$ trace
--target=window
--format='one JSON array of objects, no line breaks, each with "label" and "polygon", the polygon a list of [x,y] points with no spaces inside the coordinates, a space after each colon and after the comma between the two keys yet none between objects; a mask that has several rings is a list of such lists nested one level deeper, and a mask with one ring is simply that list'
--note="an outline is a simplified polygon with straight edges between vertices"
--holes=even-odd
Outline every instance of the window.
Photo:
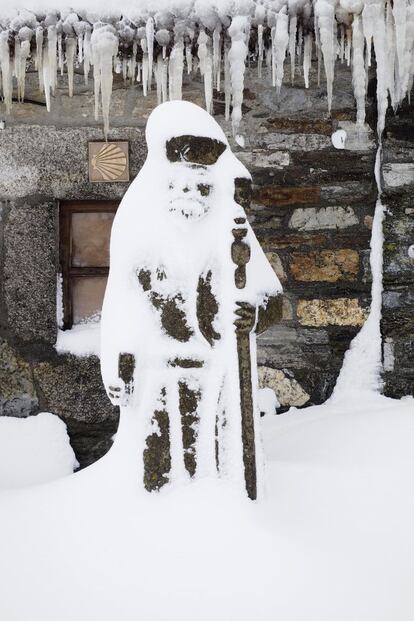
[{"label": "window", "polygon": [[63,321],[63,326],[66,330],[74,325],[90,321],[99,320],[109,269],[109,247],[110,235],[113,219],[119,203],[114,201],[61,201],[60,206],[60,263],[62,275]]}]

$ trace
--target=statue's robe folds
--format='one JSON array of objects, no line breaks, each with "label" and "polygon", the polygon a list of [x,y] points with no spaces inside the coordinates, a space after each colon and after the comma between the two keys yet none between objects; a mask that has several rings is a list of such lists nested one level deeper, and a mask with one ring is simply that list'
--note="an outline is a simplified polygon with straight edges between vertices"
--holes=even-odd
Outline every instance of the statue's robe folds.
[{"label": "statue's robe folds", "polygon": [[[179,345],[180,354],[165,361],[166,367],[157,378],[167,378],[166,385],[162,385],[162,380],[157,390],[156,401],[151,421],[152,432],[147,436],[143,455],[144,463],[144,485],[149,492],[158,489],[168,482],[171,465],[170,416],[179,417],[182,437],[183,461],[186,470],[191,477],[195,475],[197,468],[197,443],[202,402],[206,397],[205,391],[212,387],[218,392],[214,395],[208,395],[209,404],[216,403],[217,411],[215,416],[214,435],[216,469],[220,470],[219,426],[226,426],[226,412],[220,396],[226,380],[225,370],[221,369],[219,364],[215,364],[215,346],[222,338],[216,326],[220,324],[219,317],[219,304],[213,292],[214,275],[211,269],[200,275],[197,282],[196,295],[191,297],[196,307],[192,309],[188,308],[189,301],[184,293],[179,291],[169,295],[164,292],[168,289],[169,272],[162,266],[153,271],[144,267],[137,270],[137,285],[147,300],[148,305],[158,318],[160,329],[168,340]],[[259,334],[281,318],[281,296],[275,296],[266,301],[266,305],[259,306],[255,331]],[[209,346],[207,356],[194,355],[196,348],[192,347],[191,341],[194,337],[197,331]],[[222,373],[219,381],[213,382],[206,381],[206,373]],[[185,355],[185,343],[189,343],[188,356]],[[196,326],[193,326],[190,317],[196,318]],[[162,282],[161,292],[156,287]]]}]

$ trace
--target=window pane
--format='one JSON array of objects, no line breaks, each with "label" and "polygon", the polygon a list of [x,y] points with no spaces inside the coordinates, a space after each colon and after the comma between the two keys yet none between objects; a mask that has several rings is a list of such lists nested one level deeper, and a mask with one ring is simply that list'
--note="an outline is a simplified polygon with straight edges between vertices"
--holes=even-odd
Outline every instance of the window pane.
[{"label": "window pane", "polygon": [[109,247],[110,235],[114,214],[111,212],[93,212],[91,213],[72,213],[72,266],[77,267],[105,267],[109,266]]},{"label": "window pane", "polygon": [[82,323],[86,321],[99,321],[107,279],[107,276],[84,276],[72,278],[72,284],[73,324]]}]

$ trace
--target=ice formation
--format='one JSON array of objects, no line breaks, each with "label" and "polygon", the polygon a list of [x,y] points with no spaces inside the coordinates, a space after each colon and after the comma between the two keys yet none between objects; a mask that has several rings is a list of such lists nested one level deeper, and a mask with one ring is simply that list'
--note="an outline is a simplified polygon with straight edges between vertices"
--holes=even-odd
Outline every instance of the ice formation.
[{"label": "ice formation", "polygon": [[[327,106],[330,111],[334,94],[334,72],[336,59],[351,66],[354,92],[357,105],[357,123],[364,123],[366,88],[370,66],[377,73],[378,131],[380,135],[384,125],[389,97],[394,108],[411,92],[414,72],[414,0],[238,0],[213,3],[203,0],[182,0],[178,3],[160,1],[141,0],[136,7],[125,1],[118,10],[89,12],[82,8],[55,10],[45,8],[4,10],[0,17],[0,53],[1,91],[8,113],[13,99],[13,77],[17,101],[24,98],[26,71],[35,69],[39,76],[39,90],[44,93],[48,110],[57,85],[57,73],[67,71],[69,95],[73,93],[74,70],[82,65],[86,81],[93,68],[96,115],[102,114],[106,134],[108,130],[113,72],[122,73],[125,81],[140,85],[145,96],[155,80],[159,102],[169,99],[181,99],[183,73],[200,73],[204,84],[206,110],[212,111],[213,89],[224,89],[226,116],[231,116],[234,133],[238,131],[241,119],[245,65],[256,63],[259,77],[270,80],[278,94],[287,73],[285,69],[286,55],[290,57],[289,81],[293,83],[296,74],[301,71],[307,88],[312,60],[317,63],[319,83],[323,66],[326,80]],[[43,1],[37,0],[35,4],[40,7]]]}]

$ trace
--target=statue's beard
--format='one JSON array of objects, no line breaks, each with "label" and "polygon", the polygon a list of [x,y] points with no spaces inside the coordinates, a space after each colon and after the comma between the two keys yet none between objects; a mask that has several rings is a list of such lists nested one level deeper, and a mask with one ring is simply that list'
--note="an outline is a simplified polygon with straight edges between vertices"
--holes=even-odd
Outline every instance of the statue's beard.
[{"label": "statue's beard", "polygon": [[206,215],[210,208],[209,204],[199,199],[189,198],[188,199],[179,197],[170,201],[169,206],[169,210],[172,215],[185,221],[197,221],[201,219]]}]

